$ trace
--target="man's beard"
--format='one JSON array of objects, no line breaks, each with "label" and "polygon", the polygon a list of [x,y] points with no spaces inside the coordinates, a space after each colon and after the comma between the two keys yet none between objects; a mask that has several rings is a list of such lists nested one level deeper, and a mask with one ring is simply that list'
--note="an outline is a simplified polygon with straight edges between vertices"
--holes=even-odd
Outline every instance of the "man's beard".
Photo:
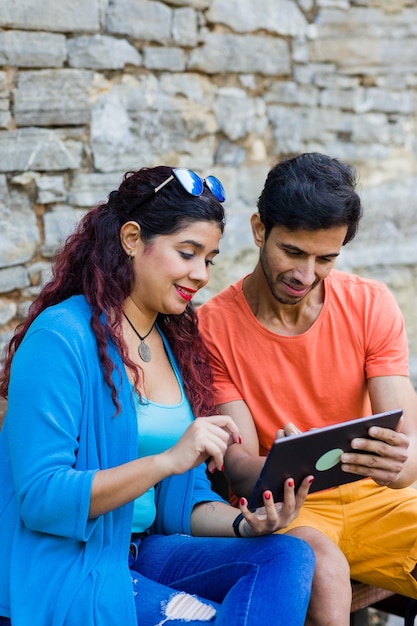
[{"label": "man's beard", "polygon": [[[296,305],[300,302],[317,286],[320,281],[317,278],[314,282],[303,295],[297,298],[297,296],[283,296],[278,294],[277,286],[284,281],[280,278],[284,275],[279,274],[276,280],[273,279],[266,253],[264,247],[260,254],[260,263],[266,282],[271,294],[275,300],[281,304],[288,305]],[[285,282],[290,285],[293,284],[295,288],[303,285],[297,281],[291,279]]]}]

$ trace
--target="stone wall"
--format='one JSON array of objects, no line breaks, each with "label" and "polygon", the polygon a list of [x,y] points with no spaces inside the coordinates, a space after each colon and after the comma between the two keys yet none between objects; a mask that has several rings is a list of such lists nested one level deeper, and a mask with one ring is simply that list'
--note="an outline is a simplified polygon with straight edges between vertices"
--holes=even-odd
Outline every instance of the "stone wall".
[{"label": "stone wall", "polygon": [[160,163],[189,167],[204,175],[215,173],[226,185],[229,223],[210,286],[201,294],[204,299],[251,268],[257,256],[249,231],[249,220],[268,169],[279,159],[304,151],[318,150],[351,162],[358,168],[365,213],[360,236],[345,249],[338,266],[383,280],[392,289],[404,313],[409,334],[413,380],[417,381],[417,115],[417,0],[59,0],[1,0],[0,9],[0,348],[49,274],[51,258],[60,242],[89,207],[106,198],[127,170]]}]

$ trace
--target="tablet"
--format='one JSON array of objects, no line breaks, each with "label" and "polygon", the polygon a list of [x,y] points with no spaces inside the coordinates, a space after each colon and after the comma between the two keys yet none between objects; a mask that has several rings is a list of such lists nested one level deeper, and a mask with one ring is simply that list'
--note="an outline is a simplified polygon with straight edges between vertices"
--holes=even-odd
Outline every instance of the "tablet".
[{"label": "tablet", "polygon": [[271,491],[275,502],[283,501],[283,493],[284,481],[289,478],[294,478],[296,490],[307,475],[314,475],[314,480],[308,492],[311,493],[334,487],[363,478],[363,476],[345,472],[341,469],[340,456],[343,452],[351,450],[350,443],[354,437],[369,438],[368,429],[373,425],[395,429],[402,414],[402,410],[398,409],[348,421],[275,440],[267,457],[249,501],[249,508],[253,510],[263,505],[262,495],[266,489]]}]

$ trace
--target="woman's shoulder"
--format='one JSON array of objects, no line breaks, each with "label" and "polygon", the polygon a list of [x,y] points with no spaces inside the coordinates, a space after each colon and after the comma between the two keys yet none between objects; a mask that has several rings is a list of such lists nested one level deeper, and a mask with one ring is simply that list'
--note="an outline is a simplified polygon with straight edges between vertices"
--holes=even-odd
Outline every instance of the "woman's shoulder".
[{"label": "woman's shoulder", "polygon": [[91,309],[83,295],[77,295],[69,298],[55,305],[48,307],[37,316],[29,328],[25,336],[25,341],[31,340],[31,344],[35,340],[37,344],[42,343],[42,341],[65,343],[71,344],[74,348],[78,343],[85,344],[89,341],[95,344],[95,339],[91,325]]},{"label": "woman's shoulder", "polygon": [[51,330],[56,330],[73,327],[90,325],[91,315],[91,309],[83,295],[75,295],[57,304],[51,306],[42,311],[33,322],[30,329],[33,331],[42,328],[48,328]]}]

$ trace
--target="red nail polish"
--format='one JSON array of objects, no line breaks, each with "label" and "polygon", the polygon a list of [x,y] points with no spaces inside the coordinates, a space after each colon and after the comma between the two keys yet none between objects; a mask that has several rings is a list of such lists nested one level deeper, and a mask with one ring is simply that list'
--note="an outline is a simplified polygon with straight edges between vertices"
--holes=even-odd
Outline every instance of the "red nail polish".
[{"label": "red nail polish", "polygon": [[314,480],[314,477],[311,477],[308,481],[309,484],[311,485]]},{"label": "red nail polish", "polygon": [[242,506],[245,505],[245,498],[240,498],[240,503]]},{"label": "red nail polish", "polygon": [[288,480],[288,485],[289,487],[293,487],[294,486],[294,482],[291,478],[291,480]]},{"label": "red nail polish", "polygon": [[271,492],[267,491],[268,492],[265,492],[264,496],[266,500],[270,500],[271,496]]},{"label": "red nail polish", "polygon": [[241,444],[242,443],[242,439],[240,435],[238,438],[238,443]]}]

